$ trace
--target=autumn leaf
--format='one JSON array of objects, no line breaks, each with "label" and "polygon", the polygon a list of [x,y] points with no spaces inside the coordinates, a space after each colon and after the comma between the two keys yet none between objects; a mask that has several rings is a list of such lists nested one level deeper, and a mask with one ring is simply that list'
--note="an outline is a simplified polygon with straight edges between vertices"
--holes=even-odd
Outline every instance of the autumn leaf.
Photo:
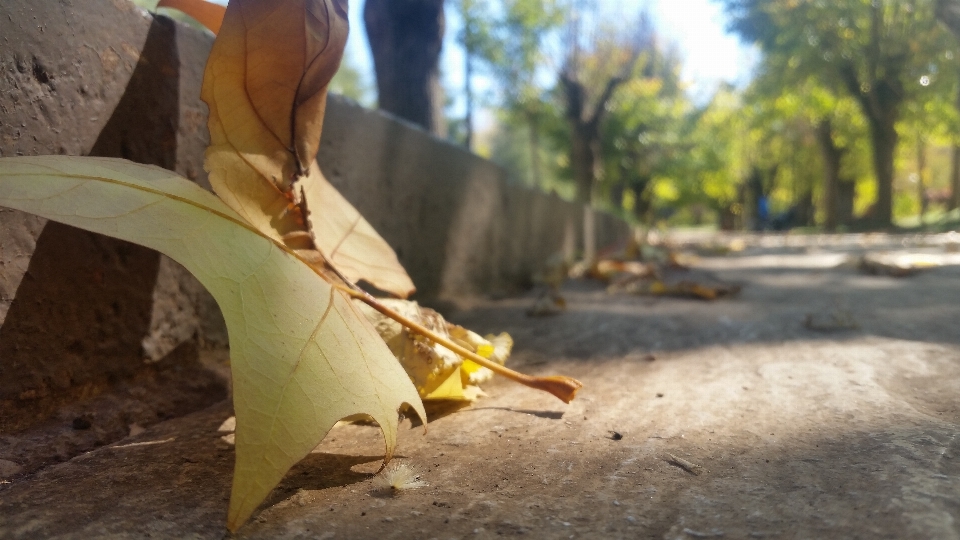
[{"label": "autumn leaf", "polygon": [[513,345],[513,339],[506,333],[485,338],[461,326],[446,321],[442,315],[413,301],[393,299],[382,299],[377,303],[388,307],[408,320],[417,322],[432,332],[430,337],[411,330],[393,318],[376,311],[373,307],[361,303],[357,306],[375,328],[412,380],[423,400],[450,400],[473,401],[483,394],[478,385],[492,378],[494,372],[435,342],[435,336],[442,336],[466,350],[502,367],[510,355]]},{"label": "autumn leaf", "polygon": [[213,189],[225,202],[261,231],[295,249],[316,252],[313,257],[305,253],[304,258],[319,266],[331,265],[352,283],[363,279],[380,289],[403,298],[416,290],[392,249],[364,218],[325,180],[316,162],[329,83],[339,66],[348,31],[346,3],[341,0],[234,0],[227,9],[222,27],[208,59],[201,96],[210,108],[209,128],[212,140],[205,162]]},{"label": "autumn leaf", "polygon": [[385,443],[385,461],[390,460],[396,444],[399,408],[409,404],[424,421],[425,415],[417,390],[377,333],[345,296],[299,258],[295,251],[258,231],[214,195],[168,171],[115,159],[52,156],[0,158],[0,206],[17,209],[87,230],[134,242],[164,253],[187,268],[215,296],[228,326],[236,420],[236,462],[227,527],[236,531],[292,466],[309,453],[339,419],[356,414],[368,414],[382,427]]}]

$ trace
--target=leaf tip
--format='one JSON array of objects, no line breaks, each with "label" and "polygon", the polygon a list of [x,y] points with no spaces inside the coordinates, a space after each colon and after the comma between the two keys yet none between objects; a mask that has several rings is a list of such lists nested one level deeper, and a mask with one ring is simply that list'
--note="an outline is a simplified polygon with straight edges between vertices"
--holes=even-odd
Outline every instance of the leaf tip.
[{"label": "leaf tip", "polygon": [[577,393],[583,386],[581,382],[570,377],[564,376],[552,376],[548,377],[539,377],[532,380],[530,386],[543,390],[552,394],[564,402],[569,404],[575,397]]}]

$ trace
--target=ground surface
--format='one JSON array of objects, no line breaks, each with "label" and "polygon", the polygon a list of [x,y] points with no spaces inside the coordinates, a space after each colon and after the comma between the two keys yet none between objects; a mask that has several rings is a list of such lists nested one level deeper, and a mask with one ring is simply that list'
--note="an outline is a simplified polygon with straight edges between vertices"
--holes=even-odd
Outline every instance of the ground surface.
[{"label": "ground surface", "polygon": [[[564,291],[570,310],[554,318],[527,318],[530,297],[477,302],[452,318],[481,332],[510,331],[517,343],[511,365],[534,374],[571,374],[586,386],[571,406],[501,380],[486,385],[489,397],[464,410],[432,419],[427,432],[412,426],[401,433],[399,455],[421,471],[427,487],[390,496],[374,491],[371,479],[383,447],[376,428],[352,426],[335,429],[315,452],[291,472],[256,518],[238,533],[237,538],[490,538],[521,535],[546,538],[960,538],[960,260],[950,237],[780,237],[750,238],[743,252],[700,258],[699,266],[745,286],[739,297],[715,302],[607,295],[600,284],[572,283]],[[217,430],[230,413],[227,402],[196,413],[160,423],[139,434],[0,485],[0,538],[222,538],[234,449]],[[946,265],[903,278],[866,275],[851,266],[836,267],[847,255],[886,250],[924,252]],[[825,331],[838,316],[858,328]],[[810,314],[819,331],[804,326]]]}]

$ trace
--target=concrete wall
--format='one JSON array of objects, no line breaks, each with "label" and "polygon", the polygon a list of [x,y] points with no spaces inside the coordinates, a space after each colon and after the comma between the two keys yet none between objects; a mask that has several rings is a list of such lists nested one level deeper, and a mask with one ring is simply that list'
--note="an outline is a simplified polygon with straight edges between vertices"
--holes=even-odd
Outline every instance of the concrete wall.
[{"label": "concrete wall", "polygon": [[[418,288],[418,297],[427,301],[475,294],[515,293],[550,256],[562,250],[566,234],[577,235],[582,229],[583,206],[509,184],[505,170],[447,141],[440,140],[407,123],[377,111],[366,110],[347,99],[336,96],[330,98],[318,160],[329,180],[349,199],[394,248]],[[600,213],[598,217],[598,237],[600,246],[616,241],[627,232],[621,221]]]},{"label": "concrete wall", "polygon": [[[123,0],[48,1],[4,0],[0,8],[0,156],[54,154],[115,156],[169,168],[207,187],[202,161],[207,142],[206,107],[198,98],[205,60],[213,37],[162,18],[155,19]],[[132,377],[148,362],[159,362],[186,343],[198,348],[225,346],[226,334],[212,298],[177,264],[149,250],[0,208],[0,433],[20,429],[44,418],[66,402],[99,394],[119,379]],[[419,289],[418,298],[428,303],[466,295],[507,293],[518,290],[547,257],[563,248],[565,232],[580,231],[582,207],[509,185],[503,169],[407,124],[339,98],[331,98],[319,160],[328,177],[394,247]],[[627,229],[618,221],[602,216],[599,226],[601,245],[614,240]]]}]

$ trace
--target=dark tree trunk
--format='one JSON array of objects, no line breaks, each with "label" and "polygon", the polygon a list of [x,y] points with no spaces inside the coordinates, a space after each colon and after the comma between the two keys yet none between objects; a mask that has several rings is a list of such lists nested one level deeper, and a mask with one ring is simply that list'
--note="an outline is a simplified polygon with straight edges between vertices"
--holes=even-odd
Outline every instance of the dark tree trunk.
[{"label": "dark tree trunk", "polygon": [[856,186],[855,182],[851,180],[841,180],[838,185],[838,224],[843,225],[849,225],[853,223],[854,217],[854,213],[853,215]]},{"label": "dark tree trunk", "polygon": [[466,102],[465,125],[465,134],[464,145],[468,150],[472,150],[473,132],[473,117],[474,101],[472,81],[473,71],[473,52],[467,50],[465,56],[465,94]]},{"label": "dark tree trunk", "polygon": [[951,195],[948,210],[952,210],[960,207],[960,146],[955,145],[952,150],[951,184]]},{"label": "dark tree trunk", "polygon": [[823,160],[824,178],[824,204],[826,213],[824,227],[828,231],[834,231],[840,223],[840,195],[839,191],[841,165],[844,149],[837,147],[832,136],[832,126],[829,119],[824,119],[818,123],[815,132]]},{"label": "dark tree trunk", "polygon": [[[960,207],[960,144],[955,143],[953,147],[951,174],[950,178],[951,194],[948,206],[948,210],[952,210]],[[960,88],[958,88],[955,104],[955,108],[960,112]],[[960,37],[960,32],[957,36]]]},{"label": "dark tree trunk", "polygon": [[540,153],[540,131],[538,114],[532,113],[528,113],[529,145],[531,164],[531,173],[533,186],[537,188],[542,188],[542,178]]},{"label": "dark tree trunk", "polygon": [[380,108],[421,126],[439,136],[446,136],[446,129],[443,114],[443,98],[439,75],[439,61],[445,24],[442,0],[365,0],[364,20],[374,60]]},{"label": "dark tree trunk", "polygon": [[571,129],[571,167],[577,189],[577,200],[585,204],[584,223],[584,258],[591,261],[595,254],[595,220],[592,204],[593,189],[598,178],[598,173],[600,138],[600,125],[604,118],[607,106],[619,86],[626,80],[622,77],[614,77],[610,79],[592,109],[588,109],[586,86],[579,81],[574,73],[563,71],[560,78],[566,97],[566,116]]},{"label": "dark tree trunk", "polygon": [[920,205],[920,223],[923,224],[923,220],[928,208],[929,202],[926,190],[925,174],[926,170],[926,141],[922,135],[918,135],[917,148],[917,182],[918,194]]},{"label": "dark tree trunk", "polygon": [[[937,0],[936,7],[936,12],[938,19],[942,21],[951,31],[958,38],[960,38],[960,1],[956,0]],[[951,174],[950,179],[951,191],[951,195],[948,208],[950,210],[960,207],[960,145],[954,144],[953,150]],[[960,91],[958,91],[956,98],[955,106],[960,112]]]},{"label": "dark tree trunk", "polygon": [[873,151],[873,161],[877,185],[877,199],[872,214],[868,217],[870,222],[879,227],[890,227],[892,223],[892,208],[894,165],[894,156],[898,140],[898,135],[895,128],[895,120],[886,118],[874,119],[868,117]]},{"label": "dark tree trunk", "polygon": [[872,81],[865,86],[869,88],[865,92],[853,66],[848,64],[841,69],[840,73],[850,93],[858,102],[862,111],[868,122],[873,152],[872,156],[877,187],[877,200],[866,220],[870,225],[883,228],[892,227],[892,200],[893,194],[894,160],[898,137],[895,127],[904,93],[904,89],[896,72],[887,72],[885,78]]},{"label": "dark tree trunk", "polygon": [[[895,126],[906,91],[901,78],[903,63],[885,64],[882,70],[871,60],[869,77],[862,81],[859,73],[852,63],[847,62],[839,64],[839,74],[848,91],[859,103],[869,125],[873,152],[873,163],[877,186],[877,200],[867,220],[873,227],[888,228],[892,226],[892,209],[894,166],[894,155],[898,141],[898,137]],[[871,5],[870,58],[879,57],[883,39],[881,3],[875,2]]]},{"label": "dark tree trunk", "polygon": [[571,145],[571,167],[577,190],[577,200],[586,204],[591,203],[593,186],[596,180],[596,165],[597,157],[595,153],[595,138],[588,126],[573,126]]}]

